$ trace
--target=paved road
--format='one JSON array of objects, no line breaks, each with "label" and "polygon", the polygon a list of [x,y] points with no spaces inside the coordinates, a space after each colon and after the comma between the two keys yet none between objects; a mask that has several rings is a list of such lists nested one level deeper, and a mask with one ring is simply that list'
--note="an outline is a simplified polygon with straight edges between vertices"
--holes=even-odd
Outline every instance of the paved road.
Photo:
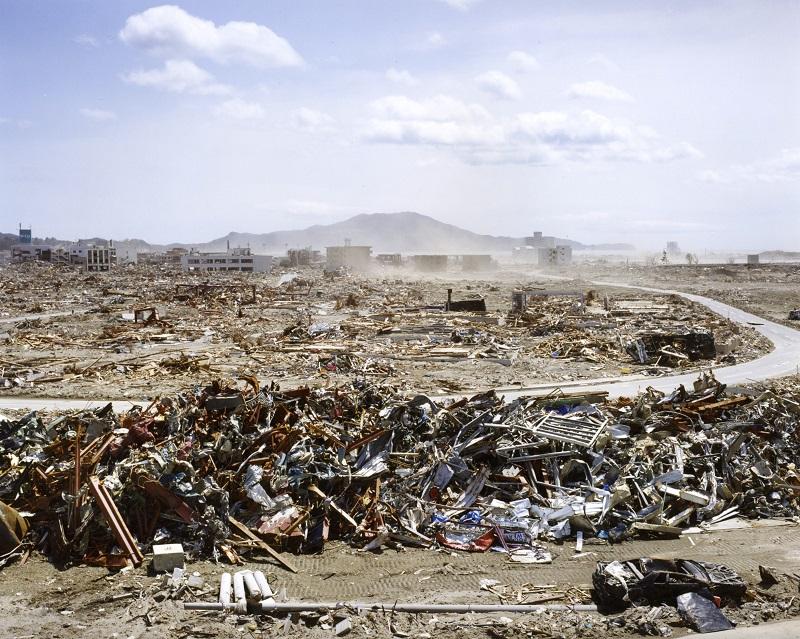
[{"label": "paved road", "polygon": [[788,621],[738,628],[713,634],[714,639],[800,639],[800,620],[792,620]]},{"label": "paved road", "polygon": [[[714,368],[714,374],[718,380],[727,384],[740,384],[798,373],[800,365],[800,331],[765,319],[710,298],[678,291],[636,286],[612,282],[592,281],[592,285],[634,289],[662,294],[674,294],[703,305],[715,312],[735,322],[749,324],[773,343],[774,350],[761,358],[736,365]],[[698,375],[694,373],[656,377],[637,375],[589,380],[496,389],[509,399],[523,395],[546,394],[559,388],[566,392],[589,391],[607,391],[611,397],[628,396],[634,395],[650,386],[669,393],[681,383],[689,389]],[[9,397],[0,399],[0,410],[19,409],[42,410],[77,410],[102,406],[112,400],[105,399],[88,401],[46,398]],[[130,400],[113,400],[114,411],[126,410],[132,405]]]},{"label": "paved road", "polygon": [[[727,384],[740,384],[798,373],[800,365],[800,331],[762,318],[719,301],[698,295],[678,291],[628,285],[614,282],[592,281],[591,285],[633,289],[662,294],[674,294],[703,305],[722,316],[742,324],[749,324],[774,344],[774,350],[761,358],[735,365],[715,368],[714,375],[720,381]],[[544,394],[560,387],[564,392],[605,390],[613,397],[634,395],[650,386],[661,391],[670,392],[681,383],[689,389],[699,374],[694,373],[656,377],[641,374],[564,383],[500,389],[507,398],[533,394]]]}]

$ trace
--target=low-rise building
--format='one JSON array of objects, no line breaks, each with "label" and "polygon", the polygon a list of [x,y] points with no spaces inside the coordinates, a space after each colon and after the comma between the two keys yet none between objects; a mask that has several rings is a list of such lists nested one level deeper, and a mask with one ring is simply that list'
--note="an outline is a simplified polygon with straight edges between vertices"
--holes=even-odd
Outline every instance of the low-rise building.
[{"label": "low-rise building", "polygon": [[39,244],[25,243],[12,245],[11,250],[11,262],[18,262],[39,261],[65,263],[69,261],[68,253],[62,247],[45,244]]},{"label": "low-rise building", "polygon": [[421,272],[443,272],[447,270],[448,262],[448,255],[415,255],[411,257],[415,270]]},{"label": "low-rise building", "polygon": [[309,266],[320,261],[320,251],[314,250],[310,247],[298,248],[291,248],[287,250],[287,256],[285,260],[286,266],[294,267]]},{"label": "low-rise building", "polygon": [[371,250],[371,246],[355,246],[347,243],[342,246],[332,246],[326,247],[326,258],[325,271],[329,272],[336,271],[343,268],[362,272],[370,270],[372,265]]},{"label": "low-rise building", "polygon": [[473,255],[460,255],[460,259],[463,271],[468,272],[479,272],[492,270],[494,264],[491,255],[485,255],[481,254]]},{"label": "low-rise building", "polygon": [[205,271],[244,272],[267,273],[271,271],[273,262],[272,256],[252,254],[249,248],[240,248],[236,249],[230,249],[226,252],[208,253],[191,252],[180,257],[183,271]]},{"label": "low-rise building", "polygon": [[377,262],[383,266],[394,267],[398,267],[402,266],[402,255],[399,253],[391,253],[387,254],[378,254],[376,257]]}]

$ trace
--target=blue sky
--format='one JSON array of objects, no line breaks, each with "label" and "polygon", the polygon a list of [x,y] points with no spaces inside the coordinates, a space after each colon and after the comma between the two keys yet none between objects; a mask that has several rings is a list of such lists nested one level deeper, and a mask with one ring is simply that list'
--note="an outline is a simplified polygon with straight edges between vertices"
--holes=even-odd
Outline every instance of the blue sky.
[{"label": "blue sky", "polygon": [[535,229],[584,241],[630,241],[643,248],[658,248],[671,238],[692,249],[800,249],[800,4],[793,2],[580,2],[546,3],[480,0],[182,2],[178,5],[115,1],[3,1],[0,31],[0,227],[11,232],[19,221],[33,226],[35,234],[72,238],[92,236],[138,237],[154,242],[207,240],[232,230],[262,232],[336,221],[357,213],[413,210],[484,233],[524,235]]}]

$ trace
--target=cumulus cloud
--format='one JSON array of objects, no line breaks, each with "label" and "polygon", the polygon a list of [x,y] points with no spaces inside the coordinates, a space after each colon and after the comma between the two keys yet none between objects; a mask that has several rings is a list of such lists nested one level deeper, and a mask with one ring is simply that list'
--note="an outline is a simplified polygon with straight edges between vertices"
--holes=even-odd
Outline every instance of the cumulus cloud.
[{"label": "cumulus cloud", "polygon": [[521,98],[522,94],[521,90],[518,84],[514,79],[499,71],[492,70],[479,75],[474,79],[479,89],[500,99],[517,100]]},{"label": "cumulus cloud", "polygon": [[244,100],[239,98],[233,98],[216,105],[213,109],[214,114],[221,117],[225,117],[237,120],[256,120],[261,119],[266,115],[266,111],[261,104]]},{"label": "cumulus cloud", "polygon": [[698,174],[698,179],[704,182],[722,184],[730,184],[738,182],[754,182],[775,183],[790,182],[800,180],[800,146],[781,150],[779,154],[774,157],[760,160],[747,164],[740,164],[732,166],[726,170],[704,170]]},{"label": "cumulus cloud", "polygon": [[472,7],[478,4],[482,0],[437,0],[455,9],[462,11],[467,11]]},{"label": "cumulus cloud", "polygon": [[468,104],[449,96],[441,95],[419,101],[397,95],[382,98],[371,103],[369,107],[372,117],[367,124],[363,136],[370,142],[452,146],[457,147],[498,144],[502,142],[502,131],[493,124],[490,114],[480,105]]},{"label": "cumulus cloud", "polygon": [[386,71],[386,78],[395,83],[407,86],[416,86],[419,82],[409,71],[401,69],[391,68]]},{"label": "cumulus cloud", "polygon": [[164,5],[151,8],[129,17],[119,35],[122,41],[131,46],[165,57],[206,58],[222,64],[241,63],[258,67],[289,67],[303,65],[303,59],[287,40],[279,36],[266,26],[252,22],[232,21],[218,26],[212,21],[193,16],[178,6]]},{"label": "cumulus cloud", "polygon": [[423,100],[415,100],[403,95],[390,95],[374,101],[370,104],[370,109],[375,117],[383,119],[388,119],[409,121],[418,120],[427,120],[439,122],[477,120],[487,122],[492,119],[489,113],[483,106],[475,104],[467,104],[451,96],[439,95]]},{"label": "cumulus cloud", "polygon": [[633,96],[618,88],[600,81],[588,81],[586,82],[573,84],[566,93],[568,97],[576,99],[586,98],[613,101],[633,102]]},{"label": "cumulus cloud", "polygon": [[669,144],[651,128],[612,118],[587,110],[577,113],[555,111],[523,112],[509,118],[496,119],[480,105],[468,104],[449,96],[440,95],[426,100],[414,100],[405,96],[387,96],[371,103],[369,109],[371,115],[362,134],[368,142],[421,145],[450,149],[465,161],[472,163],[519,163],[543,165],[570,162],[601,162],[605,161],[662,162],[702,156],[701,152],[687,142]]},{"label": "cumulus cloud", "polygon": [[162,68],[134,71],[123,75],[122,78],[125,82],[145,87],[150,87],[176,93],[190,93],[200,95],[223,95],[231,93],[231,88],[223,84],[216,83],[212,75],[189,60],[167,60]]},{"label": "cumulus cloud", "polygon": [[74,38],[73,37],[73,42],[84,47],[89,48],[98,48],[100,45],[99,41],[95,37],[88,34],[80,34]]},{"label": "cumulus cloud", "polygon": [[112,111],[94,108],[80,108],[80,114],[86,118],[97,121],[111,121],[117,119],[116,113]]},{"label": "cumulus cloud", "polygon": [[523,51],[516,50],[511,52],[508,56],[508,61],[511,65],[513,69],[519,73],[524,73],[536,70],[540,68],[540,65],[537,59],[532,55]]},{"label": "cumulus cloud", "polygon": [[306,107],[302,107],[293,112],[292,116],[292,120],[295,127],[306,132],[317,133],[332,130],[335,122],[334,118],[326,113]]}]

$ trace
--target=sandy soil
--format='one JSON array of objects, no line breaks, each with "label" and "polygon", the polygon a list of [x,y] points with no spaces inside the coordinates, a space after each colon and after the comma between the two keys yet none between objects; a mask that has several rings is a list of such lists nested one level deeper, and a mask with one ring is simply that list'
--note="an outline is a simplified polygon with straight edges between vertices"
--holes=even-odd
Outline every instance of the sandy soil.
[{"label": "sandy soil", "polygon": [[[765,523],[757,528],[685,536],[677,540],[627,542],[613,547],[597,540],[585,545],[583,556],[575,557],[573,545],[548,544],[554,558],[553,564],[527,566],[509,563],[501,553],[475,554],[412,550],[384,550],[381,554],[364,553],[340,544],[330,546],[320,555],[294,557],[300,573],[292,575],[273,562],[246,564],[266,573],[274,591],[292,601],[355,600],[361,601],[451,603],[501,603],[497,594],[480,588],[480,579],[497,579],[496,591],[504,592],[508,600],[515,603],[518,591],[531,584],[553,586],[552,591],[588,587],[596,561],[647,556],[684,557],[728,564],[752,586],[742,606],[726,609],[726,615],[744,626],[800,616],[797,581],[786,576],[769,590],[759,587],[758,565],[766,564],[787,575],[800,571],[800,529],[795,525],[772,526]],[[148,572],[147,561],[141,568],[112,573],[104,569],[81,566],[57,568],[34,554],[24,565],[7,566],[0,581],[0,634],[5,637],[47,637],[69,639],[86,636],[159,638],[245,636],[333,636],[324,617],[317,613],[274,618],[183,611],[183,600],[215,601],[220,573],[229,568],[204,561],[187,563],[187,570],[203,576],[205,586],[175,597],[163,578]],[[354,637],[427,636],[462,637],[515,637],[519,636],[572,637],[591,636],[614,637],[641,636],[642,610],[632,609],[622,614],[576,613],[483,614],[461,615],[341,614],[351,618]],[[671,607],[662,609],[659,622],[679,636],[687,632]]]}]

